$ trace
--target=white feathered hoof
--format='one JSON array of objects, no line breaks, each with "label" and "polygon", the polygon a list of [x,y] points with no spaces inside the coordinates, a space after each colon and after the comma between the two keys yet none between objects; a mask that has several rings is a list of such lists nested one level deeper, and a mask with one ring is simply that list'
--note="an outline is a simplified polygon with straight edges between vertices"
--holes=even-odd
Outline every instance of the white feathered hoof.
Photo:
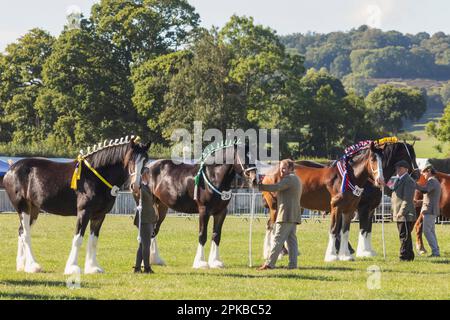
[{"label": "white feathered hoof", "polygon": [[21,272],[25,270],[25,259],[17,259],[16,264],[16,270],[17,272]]},{"label": "white feathered hoof", "polygon": [[97,274],[104,273],[104,271],[101,267],[97,266],[85,266],[84,273],[87,274]]},{"label": "white feathered hoof", "polygon": [[69,265],[65,267],[65,269],[64,274],[67,275],[81,274],[81,268],[77,265]]},{"label": "white feathered hoof", "polygon": [[37,273],[42,272],[42,268],[41,267],[38,263],[35,262],[25,266],[24,271],[27,273]]},{"label": "white feathered hoof", "polygon": [[208,263],[206,262],[208,261],[195,261],[192,267],[195,269],[208,269],[209,267]]},{"label": "white feathered hoof", "polygon": [[352,256],[354,255],[348,254],[342,254],[344,255],[339,255],[339,257],[338,257],[340,261],[353,261],[356,259]]},{"label": "white feathered hoof", "polygon": [[356,254],[357,257],[362,258],[366,258],[375,257],[377,255],[375,251],[366,250],[364,251],[358,251]]},{"label": "white feathered hoof", "polygon": [[209,266],[210,268],[217,269],[224,268],[225,266],[223,262],[219,260],[215,260],[210,262],[209,261]]},{"label": "white feathered hoof", "polygon": [[333,254],[327,254],[325,257],[324,261],[327,262],[331,262],[338,261],[339,259],[337,255]]},{"label": "white feathered hoof", "polygon": [[150,255],[150,264],[153,265],[166,266],[166,265],[165,261],[158,256]]}]

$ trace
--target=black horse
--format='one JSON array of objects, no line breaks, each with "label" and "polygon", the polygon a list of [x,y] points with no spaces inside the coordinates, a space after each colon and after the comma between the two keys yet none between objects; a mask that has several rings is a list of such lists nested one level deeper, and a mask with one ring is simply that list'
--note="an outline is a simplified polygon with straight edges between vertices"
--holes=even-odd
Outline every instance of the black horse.
[{"label": "black horse", "polygon": [[[252,161],[247,146],[241,148],[237,141],[220,146],[211,152],[205,152],[202,161],[213,158],[212,154],[223,150],[223,161],[216,162],[210,164],[202,163],[193,165],[181,163],[177,164],[170,160],[159,160],[148,165],[151,177],[150,188],[155,197],[155,209],[159,217],[152,243],[154,244],[161,225],[165,218],[168,208],[185,213],[199,213],[199,244],[192,268],[221,268],[225,265],[219,259],[219,248],[222,227],[227,213],[227,207],[231,197],[231,186],[236,174],[244,176],[253,187],[257,183],[256,166],[249,166]],[[207,227],[210,216],[213,216],[214,222],[210,255],[207,262],[203,250],[207,239]],[[151,262],[162,264],[156,247],[152,248]],[[225,161],[226,157],[230,161]]]},{"label": "black horse", "polygon": [[20,218],[17,263],[17,271],[34,272],[41,272],[41,268],[34,258],[31,247],[31,226],[37,219],[41,209],[54,214],[65,216],[77,216],[77,223],[71,251],[65,269],[66,274],[81,273],[77,260],[79,251],[87,225],[90,221],[90,230],[85,267],[85,273],[98,273],[104,271],[99,266],[96,259],[96,251],[99,232],[107,212],[111,210],[114,204],[118,187],[124,184],[134,173],[139,172],[147,160],[147,151],[150,146],[136,142],[133,136],[130,141],[128,138],[107,142],[94,146],[93,150],[88,149],[88,155],[80,156],[76,161],[67,163],[58,163],[42,158],[30,158],[21,160],[15,163],[6,174],[4,178],[4,185],[8,195]]}]

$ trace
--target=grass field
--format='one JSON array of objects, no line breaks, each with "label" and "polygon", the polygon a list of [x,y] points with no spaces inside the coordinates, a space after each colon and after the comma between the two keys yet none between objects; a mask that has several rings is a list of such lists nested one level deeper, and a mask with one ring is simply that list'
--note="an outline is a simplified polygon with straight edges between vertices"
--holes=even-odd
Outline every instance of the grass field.
[{"label": "grass field", "polygon": [[[45,273],[35,274],[16,273],[15,269],[17,216],[13,214],[0,214],[0,298],[5,299],[450,299],[450,225],[437,225],[437,232],[442,252],[442,258],[432,258],[419,257],[412,263],[399,263],[397,257],[399,245],[395,225],[386,223],[387,260],[382,259],[381,224],[374,225],[374,246],[380,255],[374,258],[352,262],[324,263],[323,256],[327,241],[328,223],[304,223],[298,227],[298,238],[301,252],[298,270],[279,269],[260,272],[248,267],[248,238],[249,222],[241,218],[229,217],[225,222],[221,248],[221,255],[227,269],[219,270],[193,270],[191,267],[197,244],[197,219],[171,217],[163,224],[159,239],[160,252],[168,265],[164,267],[154,266],[155,275],[136,275],[131,273],[136,245],[136,231],[129,216],[107,216],[100,239],[98,255],[100,263],[107,273],[96,275],[81,275],[81,289],[68,289],[66,285],[67,277],[63,275],[64,265],[69,252],[75,219],[46,215],[42,215],[33,229],[33,248],[37,259],[44,269]],[[256,266],[262,262],[261,256],[265,222],[262,218],[254,223],[253,244],[253,259]],[[368,276],[367,268],[372,265],[381,267],[381,289],[369,290],[366,285]],[[351,242],[356,246],[357,225],[352,224]],[[85,241],[80,259],[80,265],[84,265]],[[277,266],[286,266],[288,260],[284,258]]]}]

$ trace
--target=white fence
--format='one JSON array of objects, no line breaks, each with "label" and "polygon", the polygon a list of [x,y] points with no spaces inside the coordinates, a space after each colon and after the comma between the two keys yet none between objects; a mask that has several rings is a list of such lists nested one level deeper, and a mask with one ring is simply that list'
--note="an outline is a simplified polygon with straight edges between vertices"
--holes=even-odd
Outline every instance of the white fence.
[{"label": "white fence", "polygon": [[[254,216],[263,216],[268,215],[268,209],[263,206],[262,195],[260,192],[238,192],[233,194],[231,200],[228,206],[228,214],[239,216],[247,216],[251,214],[252,205],[252,201],[254,201]],[[120,191],[113,208],[110,214],[133,214],[135,209],[135,202],[130,192],[121,192]],[[386,223],[392,221],[391,201],[389,197],[385,196],[384,199],[385,210],[384,217],[382,215],[381,205],[375,210],[374,219],[375,222],[381,222],[383,218]],[[0,212],[14,212],[15,210],[11,204],[5,190],[0,189]],[[323,214],[318,211],[309,210],[305,209],[302,218],[306,220],[310,220],[320,222],[323,218]],[[437,218],[437,223],[449,223],[450,219]],[[169,209],[168,214],[181,215],[187,215]]]}]

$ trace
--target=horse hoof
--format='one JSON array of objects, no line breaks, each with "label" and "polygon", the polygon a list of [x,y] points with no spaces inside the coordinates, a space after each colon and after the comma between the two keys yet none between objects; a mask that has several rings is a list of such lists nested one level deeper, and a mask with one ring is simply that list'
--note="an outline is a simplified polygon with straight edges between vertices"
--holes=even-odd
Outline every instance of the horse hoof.
[{"label": "horse hoof", "polygon": [[165,261],[159,258],[160,259],[154,259],[150,258],[150,264],[153,265],[166,266]]},{"label": "horse hoof", "polygon": [[24,271],[27,273],[38,273],[42,271],[42,270],[41,266],[37,263],[33,263],[29,265],[27,265],[25,266]]},{"label": "horse hoof", "polygon": [[16,264],[16,270],[17,272],[21,272],[25,270],[25,262],[24,260],[22,261],[18,261]]},{"label": "horse hoof", "polygon": [[337,261],[339,260],[337,255],[329,254],[330,255],[326,255],[324,261],[327,262],[332,262]]},{"label": "horse hoof", "polygon": [[196,269],[208,269],[209,267],[208,263],[205,261],[196,261],[195,263],[194,261],[193,268]]},{"label": "horse hoof", "polygon": [[371,251],[368,250],[364,251],[357,252],[356,256],[362,258],[367,258],[376,256],[376,252],[375,251]]},{"label": "horse hoof", "polygon": [[66,266],[64,273],[66,275],[82,274],[81,273],[81,268],[77,265],[68,265],[70,266]]},{"label": "horse hoof", "polygon": [[85,267],[84,272],[86,274],[95,274],[104,273],[104,271],[101,267],[97,266],[87,266],[89,267]]},{"label": "horse hoof", "polygon": [[353,261],[355,260],[353,256],[354,255],[349,254],[351,255],[339,255],[339,260],[342,261]]},{"label": "horse hoof", "polygon": [[225,267],[223,262],[219,260],[217,260],[209,262],[209,267],[212,268],[218,269],[219,268],[223,268]]}]

